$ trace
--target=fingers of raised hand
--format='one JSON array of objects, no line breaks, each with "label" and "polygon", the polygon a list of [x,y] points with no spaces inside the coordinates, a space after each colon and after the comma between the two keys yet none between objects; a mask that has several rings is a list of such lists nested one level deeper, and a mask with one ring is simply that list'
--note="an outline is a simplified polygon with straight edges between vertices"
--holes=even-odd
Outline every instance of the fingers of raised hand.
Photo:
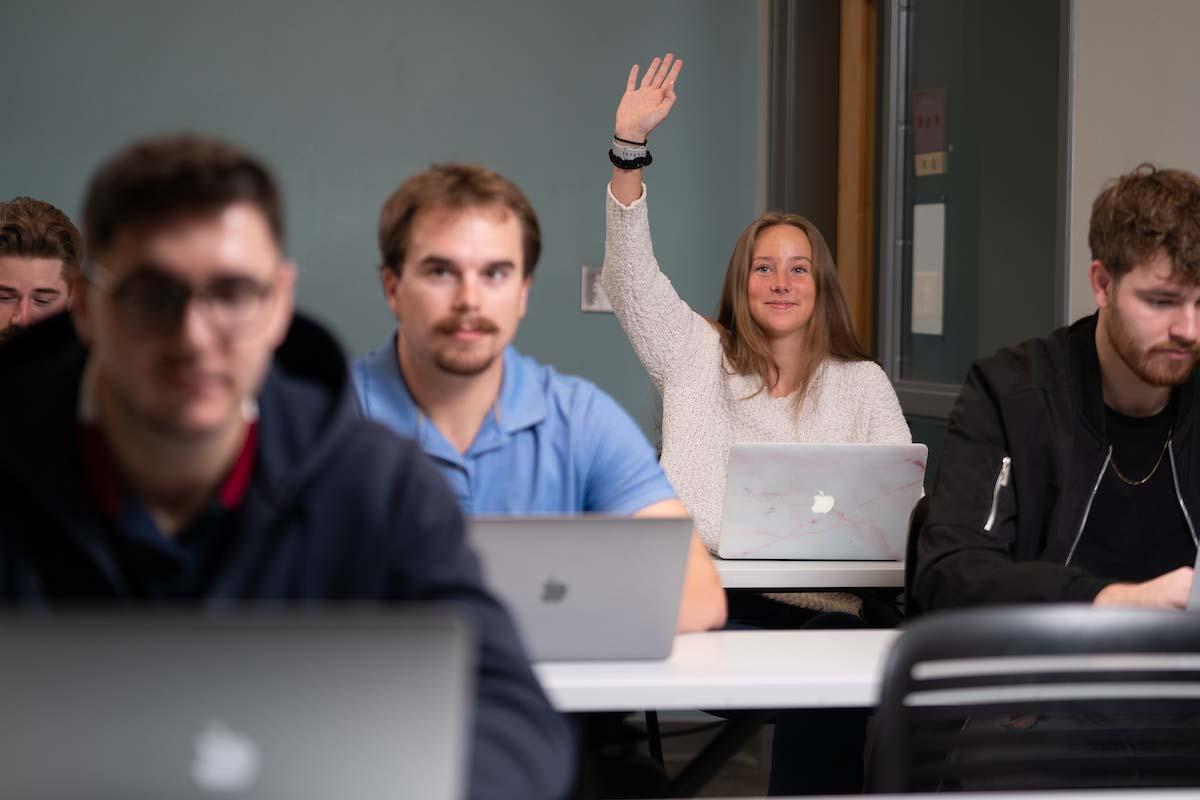
[{"label": "fingers of raised hand", "polygon": [[653,87],[656,74],[658,71],[662,59],[655,57],[648,66],[644,74],[641,85],[642,89]]},{"label": "fingers of raised hand", "polygon": [[676,81],[680,73],[684,63],[682,59],[676,60],[665,80],[665,85],[668,96],[673,99],[675,95],[674,89]]},{"label": "fingers of raised hand", "polygon": [[[682,62],[677,60],[671,52],[662,57],[655,57],[648,66],[640,88],[661,88],[678,74],[678,70]],[[672,68],[673,63],[677,66]]]},{"label": "fingers of raised hand", "polygon": [[672,65],[675,61],[674,55],[668,52],[665,56],[655,77],[654,88],[663,88],[672,72]]},{"label": "fingers of raised hand", "polygon": [[637,78],[639,70],[639,66],[635,63],[631,69],[627,79],[626,92],[632,92],[637,90]]},{"label": "fingers of raised hand", "polygon": [[675,58],[672,53],[668,53],[659,61],[657,58],[658,66],[650,86],[656,89],[661,89],[667,81],[668,77],[671,73],[671,68]]}]

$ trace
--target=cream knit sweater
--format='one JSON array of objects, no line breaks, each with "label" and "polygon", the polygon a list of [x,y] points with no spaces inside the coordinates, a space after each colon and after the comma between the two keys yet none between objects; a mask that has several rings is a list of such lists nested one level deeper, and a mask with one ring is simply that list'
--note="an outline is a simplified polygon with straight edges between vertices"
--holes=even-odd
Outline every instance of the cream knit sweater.
[{"label": "cream knit sweater", "polygon": [[[846,362],[829,360],[818,370],[797,414],[792,397],[772,398],[762,388],[759,377],[727,373],[718,332],[680,298],[654,257],[648,221],[645,187],[641,198],[625,207],[607,190],[606,239],[602,281],[612,307],[663,400],[661,465],[691,515],[708,549],[715,553],[720,529],[729,448],[734,442],[850,442],[911,443],[911,435],[890,382],[879,366],[870,361]],[[786,601],[811,608],[857,612],[859,601],[850,595],[808,594],[787,596]]]}]

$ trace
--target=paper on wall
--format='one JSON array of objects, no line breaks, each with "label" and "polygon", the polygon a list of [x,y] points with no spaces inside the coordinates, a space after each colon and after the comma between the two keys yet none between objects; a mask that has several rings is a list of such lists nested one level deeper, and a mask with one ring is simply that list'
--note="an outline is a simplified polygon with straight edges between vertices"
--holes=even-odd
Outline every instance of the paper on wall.
[{"label": "paper on wall", "polygon": [[945,204],[941,203],[915,204],[913,212],[913,237],[911,330],[913,334],[943,335],[944,260],[945,244]]}]

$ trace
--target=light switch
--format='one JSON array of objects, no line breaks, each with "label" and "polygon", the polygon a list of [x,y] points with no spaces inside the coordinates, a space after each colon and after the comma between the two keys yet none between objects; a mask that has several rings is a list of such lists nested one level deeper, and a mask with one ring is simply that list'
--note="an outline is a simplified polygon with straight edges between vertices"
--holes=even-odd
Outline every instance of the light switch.
[{"label": "light switch", "polygon": [[581,311],[597,313],[612,313],[612,307],[603,288],[601,281],[601,267],[583,265],[581,275]]}]

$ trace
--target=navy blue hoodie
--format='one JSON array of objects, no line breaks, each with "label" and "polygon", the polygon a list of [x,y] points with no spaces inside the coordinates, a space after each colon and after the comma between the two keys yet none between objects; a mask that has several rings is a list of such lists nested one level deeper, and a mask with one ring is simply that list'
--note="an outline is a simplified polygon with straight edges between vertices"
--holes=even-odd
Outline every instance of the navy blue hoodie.
[{"label": "navy blue hoodie", "polygon": [[[565,794],[571,773],[573,744],[564,720],[551,708],[531,671],[506,611],[482,588],[478,561],[464,542],[463,521],[454,497],[417,447],[358,415],[342,353],[331,337],[317,325],[298,317],[277,354],[260,395],[259,446],[251,482],[238,513],[229,518],[237,527],[190,599],[206,607],[273,601],[364,600],[447,602],[467,613],[480,637],[470,798],[554,798]],[[23,332],[0,348],[0,597],[11,606],[51,606],[64,601],[123,605],[152,604],[168,599],[148,594],[137,572],[140,562],[125,557],[89,497],[80,464],[76,412],[85,351],[65,315]]]}]

